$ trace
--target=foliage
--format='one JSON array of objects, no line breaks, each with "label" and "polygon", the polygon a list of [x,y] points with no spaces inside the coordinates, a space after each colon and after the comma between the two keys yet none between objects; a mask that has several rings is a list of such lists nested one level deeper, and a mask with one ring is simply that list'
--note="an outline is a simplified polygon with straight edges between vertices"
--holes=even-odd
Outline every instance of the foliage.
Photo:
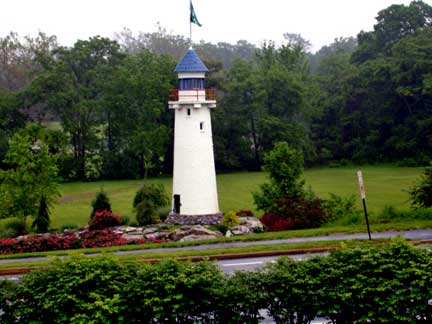
[{"label": "foliage", "polygon": [[213,317],[214,309],[214,297],[221,285],[222,275],[214,264],[205,262],[193,263],[185,263],[173,261],[163,261],[151,266],[144,266],[123,290],[123,310],[127,315],[128,323],[154,322],[159,323],[189,323],[194,322],[209,323]]},{"label": "foliage", "polygon": [[122,305],[119,297],[125,285],[132,280],[136,270],[134,266],[121,264],[114,259],[105,257],[85,258],[76,256],[66,261],[57,260],[52,267],[43,271],[38,271],[25,277],[18,293],[19,298],[14,304],[21,321],[27,323],[31,322],[56,323],[120,323],[117,322]]},{"label": "foliage", "polygon": [[133,202],[133,206],[136,212],[136,218],[139,225],[146,225],[156,223],[160,220],[159,219],[157,213],[158,208],[164,207],[170,203],[168,195],[167,195],[163,186],[159,184],[144,184],[136,193]]},{"label": "foliage", "polygon": [[424,173],[421,178],[410,190],[409,193],[411,197],[412,206],[415,208],[428,207],[432,207],[432,164],[428,167],[426,167]]},{"label": "foliage", "polygon": [[39,233],[44,233],[48,232],[48,228],[50,223],[49,213],[49,209],[45,196],[42,196],[40,202],[39,206],[38,213],[32,224],[32,228],[36,228],[36,232]]},{"label": "foliage", "polygon": [[296,262],[287,258],[281,258],[275,263],[269,263],[263,270],[223,275],[215,264],[207,262],[192,263],[169,260],[154,264],[135,265],[130,263],[122,263],[110,257],[91,257],[74,256],[70,259],[56,260],[50,267],[25,275],[20,286],[0,281],[0,303],[2,323],[14,323],[17,317],[22,322],[81,323],[260,323],[263,309],[277,323],[307,323],[319,316],[335,323],[429,323],[432,319],[430,300],[432,293],[432,255],[430,251],[415,248],[398,239],[387,246],[373,245],[360,248],[343,248],[329,255]]},{"label": "foliage", "polygon": [[301,229],[318,227],[327,222],[328,221],[328,217],[322,206],[322,200],[316,198],[308,200],[304,198],[297,199],[295,200],[287,195],[283,198],[276,200],[276,208],[274,212],[269,212],[263,215],[261,221],[265,226],[267,231],[277,231],[295,229]]},{"label": "foliage", "polygon": [[154,206],[150,201],[144,200],[143,199],[136,207],[136,219],[138,223],[139,226],[154,224],[158,223],[160,220],[157,214],[156,208]]},{"label": "foliage", "polygon": [[121,221],[120,217],[111,213],[111,211],[105,209],[101,211],[96,211],[92,219],[90,220],[89,225],[89,229],[92,230],[99,230],[120,225]]},{"label": "foliage", "polygon": [[58,189],[57,168],[55,161],[55,156],[49,155],[48,148],[44,143],[33,143],[28,135],[15,134],[12,140],[4,162],[8,164],[9,170],[0,170],[0,217],[18,217],[25,220],[27,216],[37,217],[38,208],[43,196],[48,206],[55,202],[57,198],[60,194]]},{"label": "foliage", "polygon": [[225,213],[224,213],[221,224],[227,226],[227,227],[231,227],[236,226],[240,224],[239,216],[233,211],[229,211]]},{"label": "foliage", "polygon": [[11,236],[8,237],[15,237],[23,235],[28,234],[28,231],[26,223],[21,219],[17,218],[12,218],[6,222],[3,227]]},{"label": "foliage", "polygon": [[305,193],[303,188],[304,184],[304,180],[301,178],[303,173],[303,159],[302,154],[298,151],[289,147],[289,145],[285,142],[279,142],[275,144],[274,149],[265,156],[265,160],[264,171],[269,172],[270,183],[266,183],[260,186],[261,192],[252,193],[257,209],[267,212],[271,212],[277,209],[277,200],[283,198],[286,194],[295,200],[304,197]]},{"label": "foliage", "polygon": [[329,193],[330,197],[326,199],[322,202],[322,209],[326,212],[329,222],[336,221],[341,219],[345,217],[355,218],[361,214],[361,211],[357,209],[356,205],[355,196],[353,195],[344,198],[344,197],[336,195],[337,194]]},{"label": "foliage", "polygon": [[170,202],[169,198],[162,184],[144,184],[136,193],[133,202],[133,207],[135,208],[143,201],[147,201],[151,203],[155,208],[163,207],[169,204]]},{"label": "foliage", "polygon": [[120,219],[120,224],[118,225],[129,225],[130,223],[130,218],[127,216],[121,216]]},{"label": "foliage", "polygon": [[101,211],[106,210],[110,212],[112,212],[111,205],[108,197],[106,193],[102,190],[96,194],[96,198],[93,200],[91,204],[93,209],[91,213],[90,217],[92,220],[94,216],[97,211]]},{"label": "foliage", "polygon": [[115,233],[109,229],[99,230],[85,231],[77,235],[76,233],[65,233],[45,235],[28,236],[21,239],[12,238],[8,239],[0,239],[0,254],[8,254],[32,252],[36,252],[60,250],[87,248],[105,247],[129,244],[141,244],[145,242],[144,240],[129,240],[122,238],[120,234]]}]

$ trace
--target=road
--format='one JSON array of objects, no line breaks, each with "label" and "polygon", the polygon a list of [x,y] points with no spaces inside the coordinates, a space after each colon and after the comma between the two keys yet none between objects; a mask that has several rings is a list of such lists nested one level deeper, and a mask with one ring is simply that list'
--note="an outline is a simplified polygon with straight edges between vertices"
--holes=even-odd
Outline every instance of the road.
[{"label": "road", "polygon": [[[262,245],[271,245],[287,243],[294,243],[320,241],[337,241],[357,239],[368,239],[368,235],[365,233],[358,233],[356,234],[336,234],[324,236],[306,237],[262,241],[242,242],[219,243],[215,244],[205,244],[196,246],[184,247],[160,248],[145,249],[128,251],[122,251],[114,252],[113,254],[117,255],[138,254],[146,252],[182,251],[189,250],[207,250],[223,248],[240,247]],[[422,230],[396,231],[391,231],[372,233],[372,239],[381,239],[401,236],[409,240],[432,240],[432,229],[424,229]],[[0,259],[0,263],[31,262],[46,260],[50,259],[46,257],[36,257],[34,258],[12,259]],[[88,256],[93,256],[100,255],[98,252],[93,254],[85,254]]]}]

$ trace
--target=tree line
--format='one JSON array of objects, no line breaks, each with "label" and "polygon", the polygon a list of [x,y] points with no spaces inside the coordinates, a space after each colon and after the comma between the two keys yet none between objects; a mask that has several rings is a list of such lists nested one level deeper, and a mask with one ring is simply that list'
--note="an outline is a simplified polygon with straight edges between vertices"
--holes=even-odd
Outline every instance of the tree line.
[{"label": "tree line", "polygon": [[[286,33],[284,44],[279,46],[270,41],[258,47],[245,41],[213,44],[201,41],[193,47],[209,68],[206,86],[218,88],[218,107],[212,114],[216,165],[218,171],[247,170],[260,170],[264,154],[271,150],[276,141],[286,141],[291,146],[302,151],[306,165],[354,162],[358,163],[399,162],[409,165],[425,164],[432,157],[432,7],[422,1],[413,1],[408,5],[393,5],[379,12],[373,30],[368,32],[361,31],[356,38],[339,38],[314,54],[309,51],[310,44],[299,35]],[[41,33],[36,37],[21,38],[14,32],[0,39],[0,165],[4,170],[10,167],[4,159],[12,136],[17,132],[32,138],[34,144],[43,141],[56,156],[60,175],[65,180],[135,178],[172,172],[173,114],[167,107],[169,89],[178,86],[173,70],[188,46],[188,40],[182,36],[169,34],[160,25],[157,32],[135,34],[126,28],[111,39],[96,36],[86,40],[79,40],[71,47],[59,46],[56,37]]]}]

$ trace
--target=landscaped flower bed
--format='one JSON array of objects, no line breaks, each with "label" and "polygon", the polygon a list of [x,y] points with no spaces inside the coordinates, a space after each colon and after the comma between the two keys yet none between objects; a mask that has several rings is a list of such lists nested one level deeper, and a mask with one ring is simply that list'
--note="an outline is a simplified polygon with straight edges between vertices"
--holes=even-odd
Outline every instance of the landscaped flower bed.
[{"label": "landscaped flower bed", "polygon": [[121,237],[121,234],[114,233],[112,229],[103,229],[101,230],[94,230],[90,231],[86,230],[81,232],[72,233],[50,234],[45,234],[32,236],[28,236],[20,238],[0,239],[0,254],[9,254],[31,252],[36,252],[62,250],[84,248],[90,248],[105,247],[129,244],[141,244],[149,242],[143,239],[126,239]]}]

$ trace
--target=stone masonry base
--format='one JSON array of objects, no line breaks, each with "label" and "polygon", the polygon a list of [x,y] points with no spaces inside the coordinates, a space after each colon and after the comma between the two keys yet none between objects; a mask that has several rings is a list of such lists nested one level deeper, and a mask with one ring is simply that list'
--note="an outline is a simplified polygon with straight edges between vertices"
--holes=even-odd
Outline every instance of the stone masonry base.
[{"label": "stone masonry base", "polygon": [[220,224],[222,220],[223,213],[208,214],[200,215],[186,215],[182,214],[170,213],[165,221],[166,224],[181,225],[211,225]]}]

